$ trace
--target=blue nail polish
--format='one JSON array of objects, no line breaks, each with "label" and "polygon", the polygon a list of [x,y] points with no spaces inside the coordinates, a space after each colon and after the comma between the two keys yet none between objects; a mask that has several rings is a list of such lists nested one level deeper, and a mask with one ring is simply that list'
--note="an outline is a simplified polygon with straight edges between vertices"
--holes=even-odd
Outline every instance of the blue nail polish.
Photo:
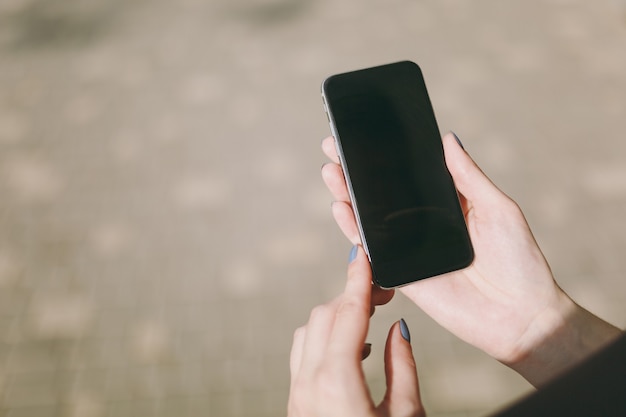
[{"label": "blue nail polish", "polygon": [[459,146],[463,149],[465,149],[461,141],[457,135],[455,134],[457,133],[451,132],[453,135]]},{"label": "blue nail polish", "polygon": [[409,330],[407,325],[404,319],[401,319],[400,322],[400,329],[402,337],[408,342],[410,343],[411,339]]},{"label": "blue nail polish", "polygon": [[358,246],[356,245],[354,245],[351,250],[349,257],[349,263],[350,263],[356,258],[358,251]]}]

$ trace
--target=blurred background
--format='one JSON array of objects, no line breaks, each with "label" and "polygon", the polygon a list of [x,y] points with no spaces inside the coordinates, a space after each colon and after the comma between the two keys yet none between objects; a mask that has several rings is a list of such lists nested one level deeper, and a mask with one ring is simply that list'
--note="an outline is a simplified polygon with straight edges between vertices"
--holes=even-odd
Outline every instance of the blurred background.
[{"label": "blurred background", "polygon": [[[332,222],[329,196],[318,173],[324,159],[319,144],[329,132],[319,93],[320,83],[329,74],[405,59],[421,64],[442,131],[453,129],[486,173],[521,205],[561,285],[581,304],[622,328],[626,325],[626,149],[626,7],[620,0],[477,1],[446,0],[225,0],[0,0],[0,417],[210,416],[284,416],[289,382],[288,358],[293,330],[307,321],[310,309],[341,290],[350,246]],[[431,416],[482,416],[533,390],[521,377],[444,331],[398,293],[390,305],[378,309],[371,328],[372,355],[364,364],[375,398],[381,399],[384,388],[382,352],[388,326],[403,316],[411,328],[425,404]]]}]

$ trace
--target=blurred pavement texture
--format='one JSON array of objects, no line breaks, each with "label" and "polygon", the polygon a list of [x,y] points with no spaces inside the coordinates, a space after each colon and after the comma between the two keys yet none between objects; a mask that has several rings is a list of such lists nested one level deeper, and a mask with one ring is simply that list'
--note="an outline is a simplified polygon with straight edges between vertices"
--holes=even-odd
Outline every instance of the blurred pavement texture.
[{"label": "blurred pavement texture", "polygon": [[[0,417],[244,416],[284,416],[288,389],[288,358],[293,330],[307,320],[310,309],[334,296],[341,289],[350,246],[332,222],[329,196],[318,173],[324,159],[318,144],[329,132],[319,93],[321,80],[332,73],[411,58],[423,67],[442,132],[453,128],[488,175],[523,207],[561,285],[583,305],[623,328],[626,322],[626,9],[620,0],[413,1],[209,0],[0,0]],[[532,390],[519,376],[453,337],[399,295],[390,305],[379,309],[372,323],[373,356],[364,363],[376,399],[383,395],[382,351],[387,328],[402,316],[411,326],[425,404],[431,416],[479,416],[494,410]]]}]

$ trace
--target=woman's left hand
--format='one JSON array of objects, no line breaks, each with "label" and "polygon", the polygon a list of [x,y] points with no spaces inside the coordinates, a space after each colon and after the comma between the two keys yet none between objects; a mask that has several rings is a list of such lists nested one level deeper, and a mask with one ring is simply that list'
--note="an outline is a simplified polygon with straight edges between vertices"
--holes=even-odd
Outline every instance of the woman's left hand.
[{"label": "woman's left hand", "polygon": [[[348,268],[348,277],[344,293],[331,302],[314,308],[306,325],[296,330],[290,358],[291,382],[288,410],[288,417],[336,416],[340,417],[357,416],[416,417],[425,415],[421,401],[415,363],[410,344],[410,337],[404,322],[395,322],[388,335],[384,356],[387,390],[383,401],[378,405],[374,404],[366,381],[361,362],[366,347],[365,342],[369,326],[369,318],[372,311],[372,290],[370,265],[363,250],[359,245]],[[391,298],[375,294],[386,302]]]}]

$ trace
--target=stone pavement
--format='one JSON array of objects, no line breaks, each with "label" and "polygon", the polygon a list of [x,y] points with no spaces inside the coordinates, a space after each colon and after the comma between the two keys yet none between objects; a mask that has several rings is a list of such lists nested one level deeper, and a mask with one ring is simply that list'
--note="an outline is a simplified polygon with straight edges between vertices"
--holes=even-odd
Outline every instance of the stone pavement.
[{"label": "stone pavement", "polygon": [[[322,78],[333,73],[408,58],[422,65],[442,131],[454,129],[483,169],[522,206],[561,285],[580,303],[621,327],[626,326],[626,136],[626,10],[619,0],[528,1],[288,0],[1,0],[0,5],[0,417],[79,416],[284,416],[288,387],[288,357],[293,329],[306,322],[310,308],[329,299],[342,287],[349,246],[330,219],[329,196],[318,174],[324,159],[318,143],[329,132],[318,91]],[[404,316],[412,331],[425,404],[431,416],[481,416],[532,390],[519,376],[444,331],[400,295],[374,316],[370,338],[375,350],[364,365],[377,399],[383,394],[382,349],[388,325]]]}]

